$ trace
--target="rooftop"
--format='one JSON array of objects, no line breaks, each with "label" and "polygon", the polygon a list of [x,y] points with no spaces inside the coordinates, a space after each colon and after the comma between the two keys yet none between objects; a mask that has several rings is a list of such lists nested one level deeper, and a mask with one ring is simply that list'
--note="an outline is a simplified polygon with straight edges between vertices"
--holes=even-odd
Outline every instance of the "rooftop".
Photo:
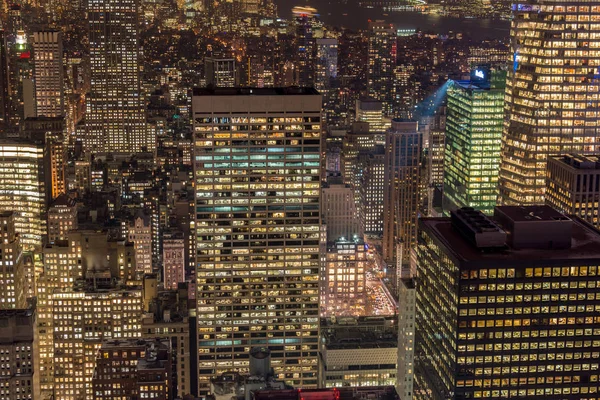
[{"label": "rooftop", "polygon": [[193,96],[269,96],[292,95],[319,95],[319,93],[316,89],[307,87],[290,87],[264,88],[236,87],[238,88],[193,88]]},{"label": "rooftop", "polygon": [[567,154],[565,155],[557,155],[549,157],[549,162],[553,161],[567,165],[577,170],[600,170],[600,155],[593,155],[571,154]]},{"label": "rooftop", "polygon": [[[531,266],[541,264],[548,266],[555,265],[564,265],[566,260],[581,262],[588,260],[592,262],[598,262],[600,258],[600,232],[581,220],[573,217],[570,248],[550,249],[522,248],[517,250],[508,243],[505,247],[494,251],[487,251],[476,247],[471,243],[453,227],[450,218],[422,218],[419,223],[421,228],[432,235],[437,242],[446,249],[448,254],[458,263],[465,266],[471,264],[475,266],[499,264],[506,266],[508,262],[514,266]],[[516,222],[531,221],[526,219],[527,214],[522,211],[509,209],[509,213],[515,216]],[[541,218],[550,218],[555,214],[549,212],[541,214]]]},{"label": "rooftop", "polygon": [[490,90],[492,85],[488,82],[476,82],[469,80],[457,80],[453,82],[462,88],[466,90]]},{"label": "rooftop", "polygon": [[500,210],[515,222],[526,222],[535,220],[540,221],[560,221],[566,218],[563,214],[549,206],[529,206],[525,207],[517,206],[502,206]]}]

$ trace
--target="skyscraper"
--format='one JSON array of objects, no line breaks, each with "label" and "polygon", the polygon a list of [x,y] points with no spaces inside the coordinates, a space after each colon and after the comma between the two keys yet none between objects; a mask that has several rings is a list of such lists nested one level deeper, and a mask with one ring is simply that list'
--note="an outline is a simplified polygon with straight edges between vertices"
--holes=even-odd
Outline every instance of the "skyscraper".
[{"label": "skyscraper", "polygon": [[179,231],[167,231],[163,233],[163,281],[165,289],[169,289],[176,290],[180,282],[185,282],[185,241],[183,232]]},{"label": "skyscraper", "polygon": [[389,277],[393,285],[397,285],[397,279],[403,275],[401,269],[407,270],[410,257],[410,251],[416,241],[420,191],[419,186],[422,136],[418,129],[418,122],[392,120],[392,127],[386,134],[386,150],[384,200],[384,208],[383,257],[388,264]]},{"label": "skyscraper", "polygon": [[20,234],[21,243],[25,249],[40,248],[42,244],[42,236],[46,234],[46,206],[48,201],[47,192],[49,184],[47,157],[45,153],[45,146],[43,142],[26,139],[2,139],[0,143],[0,211],[15,211],[15,231]]},{"label": "skyscraper", "polygon": [[272,363],[276,377],[299,387],[316,387],[318,366],[320,206],[321,97],[314,89],[292,88],[258,89],[195,89],[192,102],[195,140],[195,167],[197,258],[197,318],[199,358],[198,362],[200,395],[210,391],[210,379],[224,372],[233,371],[247,372],[249,367],[248,348],[256,345],[267,346],[271,349]]},{"label": "skyscraper", "polygon": [[116,288],[116,287],[96,289],[91,287],[56,291],[52,296],[53,305],[52,312],[54,337],[54,400],[94,400],[92,380],[94,372],[96,357],[104,341],[114,339],[126,339],[139,338],[141,334],[142,293],[139,287]]},{"label": "skyscraper", "polygon": [[298,76],[297,82],[299,86],[311,87],[314,86],[315,80],[315,65],[313,61],[315,50],[315,40],[313,36],[313,32],[312,19],[315,17],[309,12],[304,12],[296,14],[296,41],[297,55],[296,64]]},{"label": "skyscraper", "polygon": [[600,225],[600,157],[596,155],[581,155],[570,154],[566,155],[556,155],[548,157],[547,180],[545,202],[559,211],[571,215],[575,215],[585,220],[599,229]]},{"label": "skyscraper", "polygon": [[397,47],[397,40],[396,31],[393,26],[382,21],[370,22],[369,31],[368,64],[368,72],[367,91],[369,96],[383,103],[383,113],[388,116],[392,114],[395,93],[394,88],[394,70],[396,65]]},{"label": "skyscraper", "polygon": [[578,220],[571,220],[548,206],[508,207],[496,207],[493,221],[471,208],[460,209],[449,218],[421,219],[417,251],[415,375],[413,393],[415,399],[524,398],[529,400],[564,399],[587,399],[598,397],[598,371],[600,367],[600,335],[597,298],[600,257],[600,232]]},{"label": "skyscraper", "polygon": [[490,71],[484,67],[473,70],[471,81],[453,81],[448,89],[448,98],[445,143],[444,182],[444,194],[448,210],[467,206],[475,208],[487,214],[492,214],[497,200],[497,184],[500,159],[499,155],[502,137],[504,104],[505,72],[496,70]]},{"label": "skyscraper", "polygon": [[10,121],[10,83],[8,65],[8,63],[7,32],[1,28],[0,33],[0,131],[6,130]]},{"label": "skyscraper", "polygon": [[0,275],[2,278],[0,281],[0,310],[26,308],[25,298],[20,295],[19,302],[17,296],[22,294],[23,290],[23,282],[18,282],[18,277],[23,275],[21,270],[25,267],[21,248],[19,235],[15,232],[15,226],[14,213],[9,211],[0,213]]},{"label": "skyscraper", "polygon": [[320,39],[316,39],[316,55],[315,78],[314,87],[322,93],[331,87],[331,79],[337,77],[338,67],[338,43],[337,39],[327,38],[322,38]]},{"label": "skyscraper", "polygon": [[40,31],[33,34],[34,67],[35,103],[35,111],[37,116],[54,117],[64,116],[65,111],[64,106],[64,76],[63,57],[62,32],[58,31]]},{"label": "skyscraper", "polygon": [[544,202],[546,164],[548,155],[563,153],[588,153],[600,150],[600,137],[598,113],[598,94],[600,83],[597,65],[600,61],[600,53],[596,49],[600,44],[600,38],[590,33],[596,30],[596,20],[600,14],[600,5],[594,1],[529,0],[514,6],[511,33],[511,52],[514,56],[514,63],[507,80],[506,120],[503,139],[499,182],[500,200],[502,204],[511,205],[539,204]]},{"label": "skyscraper", "polygon": [[86,138],[84,144],[87,149],[97,152],[133,153],[152,148],[156,142],[145,126],[145,107],[140,84],[140,48],[138,30],[138,0],[88,0],[89,35],[91,72],[91,89],[87,97],[86,126]]},{"label": "skyscraper", "polygon": [[234,58],[205,57],[205,72],[206,84],[215,87],[236,87],[238,78],[236,67],[236,62]]},{"label": "skyscraper", "polygon": [[9,400],[16,399],[35,399],[34,389],[39,385],[39,380],[34,368],[34,347],[38,344],[34,335],[35,315],[36,311],[32,309],[18,309],[16,310],[3,310],[0,314],[0,351],[5,363],[3,368],[0,398]]}]

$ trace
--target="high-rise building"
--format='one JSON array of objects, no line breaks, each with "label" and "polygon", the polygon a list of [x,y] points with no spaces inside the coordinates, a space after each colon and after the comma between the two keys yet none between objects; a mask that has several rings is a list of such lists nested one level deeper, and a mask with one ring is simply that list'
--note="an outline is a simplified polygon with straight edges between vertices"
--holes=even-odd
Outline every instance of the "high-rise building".
[{"label": "high-rise building", "polygon": [[493,220],[470,208],[459,209],[449,218],[420,219],[419,243],[417,247],[415,380],[413,393],[415,399],[524,398],[535,400],[553,398],[570,399],[593,398],[598,396],[598,378],[600,346],[599,306],[596,301],[600,260],[600,233],[592,227],[578,220],[573,220],[547,206],[504,206],[496,208]]},{"label": "high-rise building", "polygon": [[205,63],[204,61],[206,84],[213,87],[226,88],[231,88],[237,86],[238,79],[238,75],[236,67],[236,62],[234,58],[205,57]]},{"label": "high-rise building", "polygon": [[[94,345],[100,342],[102,337],[120,337],[135,328],[141,333],[141,290],[133,286],[124,287],[111,285],[115,282],[126,283],[132,282],[136,271],[133,244],[122,240],[116,241],[109,238],[107,231],[85,230],[77,230],[67,233],[67,240],[58,240],[51,244],[46,245],[43,249],[44,268],[39,279],[37,302],[38,310],[37,333],[39,340],[40,383],[41,397],[55,393],[56,385],[61,385],[60,397],[85,396],[82,386],[88,389],[89,381],[83,380],[82,357],[94,357],[93,351]],[[121,297],[139,297],[140,306],[136,311],[127,305],[129,301],[122,301]],[[86,347],[86,353],[65,351],[64,348],[83,348],[82,340],[89,340],[90,346]],[[71,379],[62,367],[79,370],[79,375]],[[93,285],[84,285],[83,278],[87,276]],[[86,373],[93,372],[93,361],[91,368],[85,365]],[[60,337],[61,341],[57,342],[55,332],[61,332]],[[87,329],[94,334],[81,335]],[[93,318],[89,317],[90,313],[94,314]],[[93,308],[97,300],[98,306]],[[105,320],[109,325],[105,326]]]},{"label": "high-rise building", "polygon": [[52,297],[55,289],[71,288],[75,280],[81,278],[82,270],[78,255],[81,250],[75,243],[66,241],[57,241],[47,245],[43,249],[43,258],[44,270],[38,281],[37,303],[38,317],[36,323],[36,333],[39,344],[36,348],[36,355],[39,365],[36,370],[39,374],[40,386],[39,391],[36,391],[35,398],[51,398],[54,388],[54,339]]},{"label": "high-rise building", "polygon": [[33,34],[34,75],[35,95],[35,112],[36,116],[54,117],[64,116],[65,112],[64,101],[64,76],[63,55],[62,32],[58,31],[40,31]]},{"label": "high-rise building", "polygon": [[91,385],[93,389],[93,400],[136,399],[146,399],[167,400],[173,398],[171,382],[171,346],[167,340],[134,339],[114,340],[103,342],[95,360],[95,367]]},{"label": "high-rise building", "polygon": [[101,287],[97,289],[90,286],[81,288],[56,291],[52,294],[52,312],[54,339],[54,400],[76,400],[80,399],[91,400],[95,399],[92,381],[97,355],[104,341],[114,339],[129,339],[141,337],[142,293],[139,287],[120,288],[116,287]]},{"label": "high-rise building", "polygon": [[34,347],[38,345],[34,338],[35,309],[17,309],[15,310],[3,310],[0,314],[0,352],[3,362],[1,369],[2,379],[0,383],[0,400],[33,399],[39,381],[35,370]]},{"label": "high-rise building", "polygon": [[364,205],[364,233],[372,235],[381,236],[383,232],[384,220],[384,195],[386,183],[385,180],[385,147],[378,145],[365,157],[362,184],[358,189],[364,193],[360,196]]},{"label": "high-rise building", "polygon": [[315,78],[314,87],[323,94],[331,88],[331,79],[337,78],[338,66],[338,43],[337,39],[327,38],[316,39],[315,47],[316,45]]},{"label": "high-rise building", "polygon": [[134,243],[136,263],[137,275],[139,278],[145,274],[149,274],[153,272],[152,265],[152,235],[151,216],[142,214],[138,214],[134,219],[133,223],[129,225],[128,234],[129,241]]},{"label": "high-rise building", "polygon": [[200,395],[210,390],[210,378],[229,371],[248,372],[248,348],[258,344],[270,347],[275,376],[295,386],[310,388],[317,386],[319,309],[321,97],[314,89],[302,88],[256,89],[216,90],[195,89],[192,102],[195,142],[195,181],[197,253],[197,319],[199,358],[198,362]]},{"label": "high-rise building", "polygon": [[369,131],[382,133],[391,127],[390,120],[385,118],[383,112],[383,104],[381,101],[371,98],[364,98],[356,100],[355,113],[355,117],[356,121],[369,123]]},{"label": "high-rise building", "polygon": [[366,278],[366,248],[362,239],[339,238],[332,242],[328,243],[325,256],[326,262],[323,279],[321,313],[321,317],[344,316],[361,316],[365,314],[366,292],[365,284]]},{"label": "high-rise building", "polygon": [[582,155],[568,154],[563,156],[559,155],[548,157],[547,172],[547,185],[545,198],[546,204],[568,215],[576,215],[600,229],[600,157],[596,155]]},{"label": "high-rise building", "polygon": [[185,282],[185,259],[186,243],[183,232],[179,231],[167,231],[163,233],[163,279],[165,289],[177,289],[179,283]]},{"label": "high-rise building", "polygon": [[[600,124],[596,110],[597,96],[600,86],[596,64],[600,63],[600,52],[595,50],[600,44],[600,38],[586,34],[595,30],[595,18],[600,12],[600,5],[594,1],[527,0],[513,7],[511,34],[511,53],[514,57],[513,65],[508,74],[507,85],[506,121],[503,138],[499,181],[500,203],[507,205],[543,204],[546,185],[546,172],[547,156],[554,154],[574,153],[581,154],[600,151]],[[547,60],[552,60],[550,67]]]},{"label": "high-rise building", "polygon": [[[195,325],[189,316],[188,301],[190,287],[186,285],[180,285],[177,291],[164,291],[158,292],[156,277],[147,275],[144,280],[144,302],[152,312],[145,312],[142,319],[142,337],[149,339],[155,339],[168,340],[171,344],[171,357],[173,369],[171,375],[173,392],[177,398],[182,398],[187,394],[195,392],[197,372],[196,368],[197,349],[193,348],[190,352],[192,341],[197,340],[189,335],[195,330]],[[194,369],[192,369],[192,359],[194,364]]]},{"label": "high-rise building", "polygon": [[76,200],[69,198],[67,195],[63,194],[53,201],[48,210],[48,242],[53,243],[58,240],[67,240],[67,234],[71,231],[76,230],[78,225]]},{"label": "high-rise building", "polygon": [[48,183],[48,169],[46,165],[45,148],[43,142],[26,139],[2,139],[0,143],[0,211],[15,211],[15,228],[20,237],[21,243],[26,250],[34,247],[41,248],[42,244],[42,236],[46,234],[46,211]]},{"label": "high-rise building", "polygon": [[140,77],[139,8],[138,0],[88,0],[88,9],[91,76],[90,92],[87,96],[87,109],[85,118],[86,128],[85,147],[94,152],[133,153],[154,148],[155,140],[146,128],[145,105],[140,83]]},{"label": "high-rise building", "polygon": [[399,299],[398,320],[398,377],[396,386],[402,400],[412,400],[414,393],[414,365],[416,306],[416,295],[415,280],[412,278],[404,278],[399,280],[398,295]]},{"label": "high-rise building", "polygon": [[[330,388],[337,388],[353,386],[358,387],[367,387],[395,385],[397,377],[398,346],[397,325],[394,317],[344,317],[336,318],[334,323],[330,318],[322,319],[322,333],[323,343],[321,349],[322,370],[321,377],[321,387]],[[338,398],[357,398],[349,393],[344,395],[338,393]],[[375,399],[379,396],[365,393],[363,398]],[[391,398],[398,398],[396,394],[390,392]],[[321,396],[329,396],[325,392]]]},{"label": "high-rise building", "polygon": [[362,239],[363,233],[355,202],[354,193],[352,186],[342,182],[341,175],[334,177],[328,177],[328,183],[324,185],[321,191],[321,203],[322,207],[321,211],[322,223],[326,225],[327,231],[327,237],[329,242],[334,242],[341,238],[349,240]]},{"label": "high-rise building", "polygon": [[447,111],[445,141],[444,184],[445,209],[452,210],[463,207],[472,207],[488,214],[492,214],[498,197],[498,173],[500,161],[500,151],[504,118],[505,71],[491,70],[481,67],[474,70],[469,81],[453,81],[448,88],[447,97]]},{"label": "high-rise building", "polygon": [[64,117],[34,117],[23,120],[21,126],[21,136],[30,138],[45,144],[47,171],[46,171],[49,187],[47,188],[49,199],[55,199],[61,194],[66,193],[66,185],[65,178],[67,159],[67,139]]},{"label": "high-rise building", "polygon": [[385,166],[383,254],[384,259],[388,264],[389,278],[392,285],[397,285],[397,280],[407,273],[410,257],[410,251],[416,241],[420,191],[420,177],[422,136],[418,129],[418,122],[392,120],[392,127],[386,134],[386,161]]},{"label": "high-rise building", "polygon": [[5,131],[8,127],[11,115],[10,94],[10,83],[8,65],[7,31],[0,29],[0,131]]},{"label": "high-rise building", "polygon": [[27,307],[26,298],[22,296],[25,282],[19,282],[19,277],[24,278],[22,271],[18,271],[24,268],[24,261],[19,236],[15,230],[15,213],[9,211],[0,213],[0,309],[18,309]]},{"label": "high-rise building", "polygon": [[255,14],[253,15],[259,14],[263,1],[261,0],[239,0],[241,4],[241,12],[249,14]]},{"label": "high-rise building", "polygon": [[369,96],[381,102],[382,102],[384,115],[391,116],[395,97],[395,83],[394,71],[396,66],[397,48],[397,38],[396,31],[393,26],[382,21],[375,21],[370,23],[369,30],[368,69],[367,91]]},{"label": "high-rise building", "polygon": [[312,21],[314,17],[312,14],[304,12],[295,14],[296,32],[296,57],[297,85],[305,87],[313,87],[315,84],[315,65],[314,61],[315,51],[315,41]]}]

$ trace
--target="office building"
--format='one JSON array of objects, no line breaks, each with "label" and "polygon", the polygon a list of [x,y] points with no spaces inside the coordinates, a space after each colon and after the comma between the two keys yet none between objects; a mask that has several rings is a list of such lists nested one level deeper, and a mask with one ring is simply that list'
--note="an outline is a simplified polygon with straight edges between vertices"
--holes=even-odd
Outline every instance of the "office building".
[{"label": "office building", "polygon": [[166,400],[174,398],[171,389],[171,347],[168,341],[141,339],[129,339],[127,340],[112,340],[103,342],[95,360],[95,368],[92,380],[93,400],[134,399],[147,399]]},{"label": "office building", "polygon": [[[15,230],[15,213],[9,211],[5,212],[0,212],[0,309],[18,309],[27,307],[25,296],[23,298],[25,282],[23,274],[21,270],[25,267],[19,236]],[[20,282],[18,278],[22,278]]]},{"label": "office building", "polygon": [[391,117],[393,108],[395,95],[395,83],[394,71],[396,66],[397,48],[397,39],[396,32],[392,25],[384,22],[386,21],[374,21],[369,24],[368,64],[367,79],[367,90],[368,96],[382,102],[383,114]]},{"label": "office building", "polygon": [[398,359],[397,390],[403,400],[411,400],[414,396],[414,355],[415,349],[416,293],[415,280],[411,278],[400,279],[398,291],[399,295],[398,306]]},{"label": "office building", "polygon": [[7,32],[3,29],[0,29],[0,131],[4,132],[8,128],[11,118],[10,91],[10,82],[8,64]]},{"label": "office building", "polygon": [[380,101],[373,98],[362,98],[355,101],[355,120],[358,122],[365,122],[369,123],[369,131],[383,133],[391,127],[391,123],[388,118],[384,118],[383,109],[383,103]]},{"label": "office building", "polygon": [[241,11],[244,13],[256,15],[261,11],[261,7],[263,3],[262,0],[239,0],[241,4]]},{"label": "office building", "polygon": [[232,88],[237,86],[238,78],[236,67],[236,62],[234,58],[206,57],[204,65],[205,69],[205,77],[207,86],[223,88]]},{"label": "office building", "polygon": [[[595,104],[599,87],[596,64],[600,62],[600,52],[595,50],[600,43],[600,39],[592,35],[583,40],[586,34],[596,29],[594,18],[600,11],[599,5],[594,1],[550,1],[528,0],[513,7],[511,51],[513,58],[513,65],[508,74],[506,105],[507,122],[504,130],[499,181],[500,203],[507,205],[520,205],[543,204],[546,185],[546,164],[549,155],[570,153],[581,154],[598,152],[600,148],[598,130],[599,122]],[[551,66],[547,63],[552,60]]]},{"label": "office building", "polygon": [[0,382],[0,400],[32,399],[39,382],[35,371],[34,348],[37,344],[34,340],[35,309],[17,309],[0,311],[0,356],[2,360],[0,371],[2,378]]},{"label": "office building", "polygon": [[36,326],[36,333],[39,345],[36,349],[36,358],[39,363],[38,372],[39,370],[40,389],[36,391],[35,398],[51,398],[54,388],[54,343],[52,295],[56,289],[71,288],[75,280],[82,278],[82,270],[78,255],[81,250],[76,244],[65,240],[46,245],[43,249],[43,272],[38,279],[37,305],[38,315]]},{"label": "office building", "polygon": [[416,333],[414,399],[479,398],[493,399],[508,398],[546,399],[551,398],[576,399],[597,397],[600,344],[599,313],[600,307],[596,302],[600,256],[600,233],[588,224],[569,218],[547,206],[503,206],[496,208],[493,220],[470,208],[459,209],[449,218],[420,218],[419,243],[417,247],[416,308]]},{"label": "office building", "polygon": [[355,188],[360,185],[362,170],[359,160],[359,156],[361,152],[367,152],[371,151],[375,143],[375,135],[369,131],[369,125],[365,122],[354,122],[350,131],[346,133],[342,139],[341,154],[341,166],[344,182]]},{"label": "office building", "polygon": [[53,243],[58,240],[66,240],[69,232],[77,229],[78,225],[77,214],[77,206],[75,200],[70,198],[66,195],[62,194],[52,202],[48,210],[48,242]]},{"label": "office building", "polygon": [[24,249],[41,248],[42,242],[42,236],[46,234],[46,211],[48,183],[48,170],[46,166],[45,147],[42,142],[26,139],[1,139],[0,144],[0,211],[15,211],[15,230],[20,236],[21,243]]},{"label": "office building", "polygon": [[189,336],[196,325],[191,320],[188,307],[189,287],[182,285],[175,291],[157,291],[157,282],[155,277],[145,277],[144,282],[144,302],[148,302],[148,308],[144,307],[145,312],[142,318],[142,337],[148,339],[156,339],[167,340],[171,345],[170,351],[172,364],[171,381],[172,393],[179,398],[183,398],[187,394],[192,393],[192,388],[196,381],[197,372],[196,368],[192,369],[192,359],[196,363],[197,352],[195,348],[191,351],[191,341],[196,339]]},{"label": "office building", "polygon": [[152,263],[152,237],[151,216],[140,213],[138,213],[131,224],[129,225],[128,234],[129,241],[134,243],[137,273],[135,274],[139,277],[153,272]]},{"label": "office building", "polygon": [[256,344],[267,345],[271,348],[275,376],[295,386],[310,388],[317,386],[320,217],[321,96],[313,89],[302,88],[195,90],[192,102],[195,142],[196,255],[198,348],[202,349],[198,360],[200,394],[210,391],[210,378],[229,371],[248,372],[248,354],[243,350]]},{"label": "office building", "polygon": [[391,129],[386,132],[386,154],[384,198],[384,205],[383,258],[388,264],[389,278],[392,285],[396,287],[398,278],[410,273],[408,266],[410,258],[410,251],[416,242],[417,234],[417,224],[420,194],[420,176],[422,137],[418,129],[418,123],[409,121],[393,120]]},{"label": "office building", "polygon": [[94,392],[92,382],[97,355],[104,341],[114,339],[126,339],[139,338],[141,333],[142,296],[140,288],[133,287],[121,288],[114,286],[107,286],[97,289],[92,286],[56,291],[52,294],[52,312],[54,339],[54,399],[59,400],[94,399]]},{"label": "office building", "polygon": [[326,225],[327,233],[327,241],[333,242],[339,239],[346,239],[351,240],[358,239],[362,239],[363,234],[359,216],[355,205],[354,192],[351,185],[342,183],[341,176],[332,177],[330,176],[327,183],[321,188],[321,207],[322,223]]},{"label": "office building", "polygon": [[183,232],[177,231],[167,231],[163,233],[163,273],[164,289],[177,289],[179,283],[185,282],[185,261],[186,243]]},{"label": "office building", "polygon": [[600,158],[596,155],[584,155],[569,154],[548,157],[547,172],[546,204],[568,215],[576,215],[596,227],[600,227],[599,213],[600,209]]},{"label": "office building", "polygon": [[364,202],[364,232],[369,235],[378,236],[382,235],[384,227],[384,196],[386,183],[385,182],[385,150],[384,146],[377,145],[364,159],[364,167],[362,177],[362,183],[358,189],[364,193],[360,197]]},{"label": "office building", "polygon": [[357,318],[347,317],[335,318],[335,322],[328,318],[322,320],[322,329],[323,343],[321,351],[322,361],[321,386],[326,388],[387,386],[396,384],[398,345],[397,326],[393,317],[363,317]]},{"label": "office building", "polygon": [[[37,334],[39,338],[39,354],[41,391],[40,395],[47,396],[53,393],[57,384],[64,383],[61,396],[84,395],[81,389],[83,380],[80,375],[74,380],[65,376],[65,371],[55,367],[66,360],[62,355],[69,353],[69,368],[82,370],[82,352],[65,352],[64,347],[70,343],[75,347],[83,348],[83,344],[73,341],[82,339],[81,331],[65,331],[67,324],[74,330],[82,329],[82,324],[95,333],[84,337],[97,339],[103,335],[113,335],[106,331],[114,328],[117,335],[121,335],[141,324],[141,305],[135,320],[131,316],[130,311],[120,299],[125,296],[141,297],[141,291],[131,287],[131,296],[128,290],[105,282],[138,283],[134,281],[136,268],[133,244],[122,240],[114,240],[108,237],[108,232],[99,230],[75,230],[67,233],[67,240],[58,240],[43,247],[43,270],[39,277],[37,298],[38,312]],[[57,330],[68,332],[60,337],[68,342],[58,342],[62,348],[55,352]],[[116,308],[108,320],[104,309],[100,310],[99,304]],[[92,277],[91,282],[96,284],[97,290],[80,282],[87,276]],[[85,319],[83,315],[88,315],[96,310],[95,319]],[[111,325],[98,328],[106,319]],[[98,299],[98,307],[94,310],[94,302]],[[72,322],[83,317],[84,321]],[[130,324],[124,328],[118,324]],[[92,351],[93,345],[85,351]],[[90,327],[99,324],[95,329]]]},{"label": "office building", "polygon": [[55,117],[65,116],[64,78],[62,32],[58,31],[41,31],[33,33],[33,61],[35,93],[35,112],[36,116]]},{"label": "office building", "polygon": [[273,370],[271,366],[271,351],[268,347],[262,346],[255,346],[250,349],[249,354],[249,374],[230,373],[226,373],[216,377],[211,381],[212,392],[219,398],[233,398],[256,399],[259,393],[263,391],[274,392],[270,398],[282,398],[281,396],[289,386],[283,381],[277,379],[273,374]]},{"label": "office building", "polygon": [[331,87],[331,79],[335,79],[337,77],[338,67],[338,43],[337,39],[325,38],[320,38],[315,41],[316,52],[315,69],[315,79],[314,86],[320,93],[325,94]]},{"label": "office building", "polygon": [[367,262],[366,253],[366,247],[362,239],[339,238],[332,242],[328,243],[325,256],[325,270],[323,279],[321,313],[321,317],[342,316],[360,316],[365,315],[366,297],[366,290],[365,286]]},{"label": "office building", "polygon": [[427,184],[429,187],[441,190],[443,186],[444,176],[445,139],[446,121],[446,108],[442,107],[439,113],[432,117],[429,122],[428,136],[426,145],[424,145],[427,157]]},{"label": "office building", "polygon": [[504,101],[506,72],[498,70],[491,70],[481,67],[474,70],[469,81],[453,81],[448,88],[447,97],[447,111],[445,141],[444,184],[445,209],[452,210],[463,207],[472,207],[487,214],[492,214],[498,197],[498,175],[500,160],[500,151],[504,118]]},{"label": "office building", "polygon": [[315,73],[316,66],[314,60],[316,50],[316,46],[313,29],[313,20],[314,16],[310,13],[295,13],[296,35],[296,60],[297,82],[298,86],[305,87],[313,87],[315,84]]},{"label": "office building", "polygon": [[86,149],[95,153],[134,153],[154,148],[155,140],[146,128],[145,105],[140,83],[140,48],[138,27],[139,23],[139,5],[137,0],[88,0],[88,9],[91,76],[90,91],[86,97],[87,102],[85,115],[86,133],[84,144]]},{"label": "office building", "polygon": [[37,141],[45,144],[46,162],[48,168],[46,172],[49,186],[47,188],[49,199],[55,199],[61,194],[66,193],[66,184],[65,179],[67,159],[68,137],[67,137],[64,117],[33,117],[22,120],[21,127],[21,136]]}]

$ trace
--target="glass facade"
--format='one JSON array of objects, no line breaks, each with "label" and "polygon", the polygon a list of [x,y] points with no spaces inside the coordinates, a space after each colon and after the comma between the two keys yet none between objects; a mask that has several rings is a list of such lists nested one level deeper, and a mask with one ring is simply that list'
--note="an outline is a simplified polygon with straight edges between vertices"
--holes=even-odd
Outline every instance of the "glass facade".
[{"label": "glass facade", "polygon": [[45,146],[41,143],[23,140],[7,140],[0,143],[0,210],[15,211],[15,230],[20,235],[21,243],[25,249],[41,248],[42,244],[42,236],[46,234],[46,206],[48,185],[47,179],[48,169],[45,164]]},{"label": "glass facade", "polygon": [[497,189],[501,142],[503,128],[505,72],[494,70],[491,84],[480,85],[469,81],[453,81],[448,89],[444,171],[444,194],[450,209],[469,206],[488,214],[492,214],[497,200]]},{"label": "glass facade", "polygon": [[511,52],[515,57],[507,80],[506,101],[507,118],[504,130],[500,176],[500,201],[505,205],[543,204],[546,185],[545,180],[546,162],[549,155],[569,152],[578,153],[597,152],[600,148],[598,109],[600,83],[598,72],[600,64],[600,5],[595,1],[560,1],[554,0],[536,1],[531,0],[512,5],[514,16],[511,25]]},{"label": "glass facade", "polygon": [[297,387],[316,387],[318,364],[319,296],[321,98],[313,89],[307,94],[274,95],[279,89],[250,89],[254,93],[273,93],[273,95],[213,95],[203,92],[194,94],[195,166],[197,256],[197,309],[199,364],[199,388],[201,395],[210,391],[210,378],[229,371],[248,372],[250,348],[257,345],[269,345],[275,376]]}]

